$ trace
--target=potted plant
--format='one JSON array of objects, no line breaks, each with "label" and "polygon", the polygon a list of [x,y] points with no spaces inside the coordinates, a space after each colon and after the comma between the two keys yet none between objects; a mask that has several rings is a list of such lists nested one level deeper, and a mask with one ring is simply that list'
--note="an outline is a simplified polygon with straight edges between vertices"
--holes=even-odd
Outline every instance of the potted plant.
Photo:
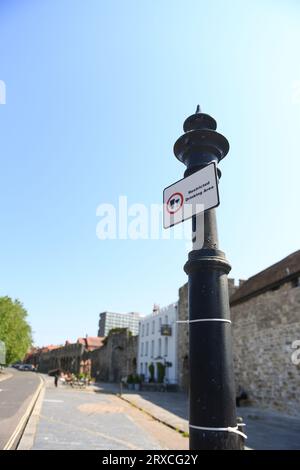
[{"label": "potted plant", "polygon": [[88,373],[86,373],[84,379],[86,384],[89,385],[91,384],[91,375]]},{"label": "potted plant", "polygon": [[157,364],[157,371],[158,383],[162,383],[164,382],[165,372],[165,365],[163,363],[159,362]]},{"label": "potted plant", "polygon": [[134,378],[132,374],[130,374],[127,378],[127,382],[128,390],[133,390],[134,388]]},{"label": "potted plant", "polygon": [[148,368],[149,370],[150,375],[149,382],[154,382],[154,376],[155,370],[154,365],[155,364],[151,363]]},{"label": "potted plant", "polygon": [[137,391],[141,390],[140,389],[141,379],[139,375],[135,375],[134,378],[134,389]]}]

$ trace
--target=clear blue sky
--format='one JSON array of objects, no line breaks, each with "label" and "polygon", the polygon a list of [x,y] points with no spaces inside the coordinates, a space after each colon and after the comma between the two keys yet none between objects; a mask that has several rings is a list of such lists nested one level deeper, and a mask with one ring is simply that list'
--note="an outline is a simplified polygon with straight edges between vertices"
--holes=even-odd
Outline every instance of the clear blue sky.
[{"label": "clear blue sky", "polygon": [[185,241],[139,240],[99,241],[96,236],[96,207],[103,202],[116,203],[119,195],[127,195],[130,203],[140,202],[147,204],[161,201],[163,188],[182,177],[184,167],[173,157],[172,146],[181,133],[183,120],[194,111],[197,104],[218,120],[218,129],[230,140],[231,152],[221,164],[223,175],[220,184],[221,205],[218,209],[220,243],[232,265],[232,278],[247,278],[299,248],[299,224],[300,44],[300,4],[295,0],[208,1],[192,0],[88,0],[2,0],[0,8],[0,80],[5,81],[7,90],[6,105],[0,105],[0,147],[1,169],[0,294],[20,299],[28,311],[36,344],[59,343],[87,334],[97,335],[98,312],[105,310],[150,313],[154,301],[163,306],[177,299],[178,288],[187,280],[182,268],[187,256]]}]

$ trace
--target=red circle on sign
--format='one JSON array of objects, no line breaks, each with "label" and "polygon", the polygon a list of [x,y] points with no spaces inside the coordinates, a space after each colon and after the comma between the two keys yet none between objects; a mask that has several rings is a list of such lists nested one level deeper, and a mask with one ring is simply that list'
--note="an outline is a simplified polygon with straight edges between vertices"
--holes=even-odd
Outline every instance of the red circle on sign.
[{"label": "red circle on sign", "polygon": [[171,195],[167,202],[166,208],[169,214],[174,214],[180,210],[183,204],[184,198],[182,194],[183,193],[176,192]]}]

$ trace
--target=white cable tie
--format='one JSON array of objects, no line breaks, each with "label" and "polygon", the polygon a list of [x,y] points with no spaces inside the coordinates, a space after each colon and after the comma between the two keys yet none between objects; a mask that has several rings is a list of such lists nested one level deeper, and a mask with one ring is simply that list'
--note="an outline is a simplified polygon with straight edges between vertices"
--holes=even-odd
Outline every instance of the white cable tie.
[{"label": "white cable tie", "polygon": [[231,432],[239,435],[246,439],[247,439],[247,435],[242,432],[239,430],[239,426],[245,426],[245,424],[243,423],[236,427],[218,428],[204,427],[191,425],[191,424],[188,426],[194,429],[206,431],[210,431]]},{"label": "white cable tie", "polygon": [[204,319],[188,320],[176,321],[176,323],[188,323],[205,322],[215,321],[218,322],[223,322],[231,324],[231,320],[226,319],[214,318],[206,318],[208,319]]}]

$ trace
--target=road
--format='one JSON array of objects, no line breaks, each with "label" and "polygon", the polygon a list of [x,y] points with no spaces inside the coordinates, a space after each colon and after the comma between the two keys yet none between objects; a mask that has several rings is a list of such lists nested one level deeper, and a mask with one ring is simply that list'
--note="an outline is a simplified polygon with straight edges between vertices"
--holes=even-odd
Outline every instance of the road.
[{"label": "road", "polygon": [[0,382],[0,449],[3,450],[7,443],[16,430],[29,407],[30,404],[41,382],[41,380],[38,374],[30,372],[23,372],[12,369],[6,370],[13,375],[9,378]]},{"label": "road", "polygon": [[62,450],[66,449],[79,450],[121,450],[144,449],[148,450],[173,449],[188,449],[188,439],[177,432],[158,422],[146,414],[112,394],[108,393],[95,393],[94,391],[74,390],[68,386],[62,385],[55,389],[52,378],[46,378],[46,387],[45,394],[42,394],[37,405],[39,409],[39,418],[31,448],[33,450]]}]

